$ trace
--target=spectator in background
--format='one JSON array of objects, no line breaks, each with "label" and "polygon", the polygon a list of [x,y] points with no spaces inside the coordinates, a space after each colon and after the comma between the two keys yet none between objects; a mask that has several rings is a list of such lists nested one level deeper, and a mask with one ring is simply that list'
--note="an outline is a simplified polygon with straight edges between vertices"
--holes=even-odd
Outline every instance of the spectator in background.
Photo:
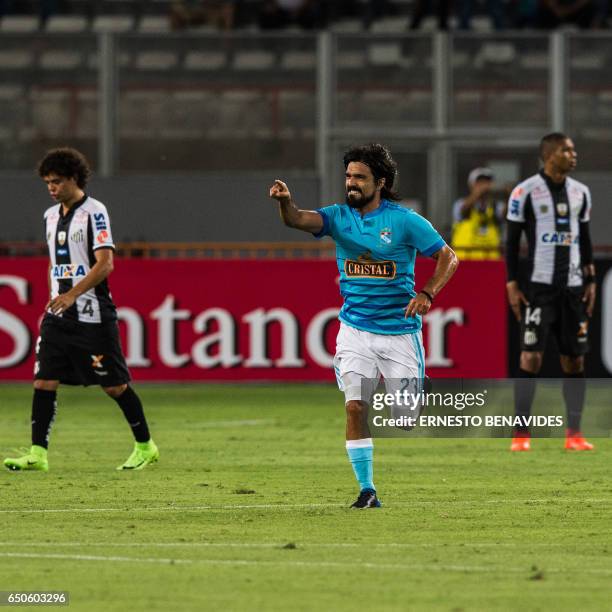
[{"label": "spectator in background", "polygon": [[[505,8],[502,0],[486,0],[487,13],[490,18],[495,30],[502,30],[505,26],[505,16],[504,14]],[[471,21],[474,11],[474,0],[458,0],[457,7],[459,22],[459,29],[464,30],[471,30]]]},{"label": "spectator in background", "polygon": [[451,0],[416,0],[411,22],[410,27],[411,30],[418,29],[424,17],[433,12],[433,8],[435,3],[437,18],[438,16],[438,26],[440,30],[448,30],[448,20],[450,9]]},{"label": "spectator in background", "polygon": [[277,29],[295,25],[305,29],[312,29],[323,25],[325,13],[325,3],[314,0],[264,0],[259,13],[259,24],[262,29]]},{"label": "spectator in background", "polygon": [[543,29],[553,29],[566,24],[576,25],[583,29],[592,28],[595,24],[597,10],[597,6],[594,0],[541,0],[538,15],[537,26]]},{"label": "spectator in background", "polygon": [[501,243],[501,224],[505,215],[505,205],[503,201],[496,201],[494,194],[493,172],[488,168],[479,167],[471,171],[468,178],[468,186],[471,192],[466,196],[457,200],[453,206],[453,217],[452,246],[460,259],[500,259],[499,251]]},{"label": "spectator in background", "polygon": [[[43,29],[49,17],[57,13],[58,11],[58,0],[41,0],[37,3],[40,22],[40,28]],[[12,13],[15,7],[15,0],[0,0],[0,18]],[[19,12],[19,5],[17,9]]]},{"label": "spectator in background", "polygon": [[229,30],[233,28],[235,16],[237,0],[175,0],[170,8],[170,22],[173,30],[178,30],[201,25],[212,25],[223,30]]}]

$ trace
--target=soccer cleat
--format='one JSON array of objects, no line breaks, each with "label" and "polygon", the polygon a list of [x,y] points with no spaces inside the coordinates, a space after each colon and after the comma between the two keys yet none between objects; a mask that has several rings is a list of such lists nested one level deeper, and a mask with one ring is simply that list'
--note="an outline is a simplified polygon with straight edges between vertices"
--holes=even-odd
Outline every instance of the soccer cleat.
[{"label": "soccer cleat", "polygon": [[530,442],[530,433],[519,433],[512,438],[511,446],[510,450],[514,452],[531,451]]},{"label": "soccer cleat", "polygon": [[566,434],[565,446],[565,450],[576,451],[594,450],[594,445],[588,442],[583,436],[580,432],[572,432],[568,430]]},{"label": "soccer cleat", "polygon": [[47,472],[48,468],[47,449],[37,445],[33,445],[28,453],[26,449],[23,450],[27,453],[20,457],[14,458],[7,458],[4,460],[4,464],[7,469],[14,471],[40,471]]},{"label": "soccer cleat", "polygon": [[381,503],[378,499],[374,490],[370,489],[363,489],[360,493],[357,499],[351,506],[351,508],[361,509],[372,508],[377,508],[381,507]]},{"label": "soccer cleat", "polygon": [[147,442],[143,443],[136,442],[133,451],[126,461],[120,466],[116,468],[120,471],[125,470],[140,470],[152,463],[158,461],[159,457],[159,451],[152,439]]}]

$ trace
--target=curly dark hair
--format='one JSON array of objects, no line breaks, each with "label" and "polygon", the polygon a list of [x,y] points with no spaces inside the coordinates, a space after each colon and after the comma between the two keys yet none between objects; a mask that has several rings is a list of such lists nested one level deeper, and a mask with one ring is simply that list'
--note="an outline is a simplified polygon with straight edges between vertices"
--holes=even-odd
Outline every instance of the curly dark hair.
[{"label": "curly dark hair", "polygon": [[385,183],[381,191],[381,198],[397,201],[401,199],[398,193],[392,189],[397,173],[397,165],[387,148],[380,144],[372,143],[370,144],[351,147],[344,155],[343,159],[345,170],[351,162],[360,162],[368,166],[372,172],[375,180],[385,179]]},{"label": "curly dark hair", "polygon": [[65,178],[74,178],[79,188],[83,189],[86,185],[91,173],[88,161],[82,153],[75,149],[66,147],[49,150],[45,155],[43,159],[39,162],[37,169],[38,175],[42,178],[52,173]]}]

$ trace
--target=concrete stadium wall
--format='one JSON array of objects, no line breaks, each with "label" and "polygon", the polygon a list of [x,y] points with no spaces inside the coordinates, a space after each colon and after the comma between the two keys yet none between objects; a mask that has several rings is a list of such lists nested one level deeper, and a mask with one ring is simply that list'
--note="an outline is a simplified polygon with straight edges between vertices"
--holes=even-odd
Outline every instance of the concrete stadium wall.
[{"label": "concrete stadium wall", "polygon": [[[88,192],[106,204],[110,211],[115,241],[187,241],[191,242],[218,241],[303,241],[309,238],[303,233],[285,228],[279,221],[274,203],[269,200],[267,195],[270,184],[277,177],[287,181],[298,204],[304,208],[315,208],[320,205],[318,180],[312,175],[271,174],[267,176],[233,174],[191,176],[135,176],[106,179],[97,177],[92,181]],[[33,176],[1,176],[3,207],[0,228],[0,241],[39,241],[43,239],[42,213],[52,203],[42,183]],[[612,173],[577,173],[575,177],[591,187],[594,203],[592,227],[593,242],[597,245],[612,244],[612,237],[607,229],[612,226],[612,207],[608,204],[612,190]]]}]

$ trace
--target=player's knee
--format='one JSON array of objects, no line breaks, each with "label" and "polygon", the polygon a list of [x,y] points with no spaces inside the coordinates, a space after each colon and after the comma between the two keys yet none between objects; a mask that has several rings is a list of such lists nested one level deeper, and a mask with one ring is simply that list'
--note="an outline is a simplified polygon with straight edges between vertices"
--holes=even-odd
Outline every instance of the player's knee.
[{"label": "player's knee", "polygon": [[564,374],[581,374],[584,370],[584,356],[573,356],[561,355],[560,360],[562,370]]},{"label": "player's knee", "polygon": [[51,380],[52,381],[46,380],[35,380],[33,383],[33,388],[36,390],[51,391],[55,391],[59,386],[59,381]]},{"label": "player's knee", "polygon": [[542,353],[538,352],[525,351],[521,353],[520,360],[520,368],[525,371],[535,374],[539,373],[542,365]]},{"label": "player's knee", "polygon": [[123,384],[118,386],[108,387],[103,387],[103,390],[106,394],[115,399],[123,394],[127,388],[127,384]]}]

